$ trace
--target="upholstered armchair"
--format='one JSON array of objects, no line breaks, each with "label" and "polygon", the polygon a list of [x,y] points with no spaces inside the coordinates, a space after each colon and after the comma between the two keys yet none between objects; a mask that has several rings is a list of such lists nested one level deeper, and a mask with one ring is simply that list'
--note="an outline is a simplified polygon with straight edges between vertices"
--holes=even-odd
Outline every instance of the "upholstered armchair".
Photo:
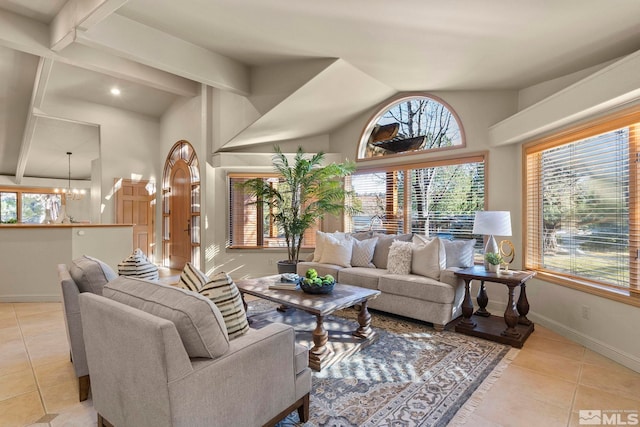
[{"label": "upholstered armchair", "polygon": [[64,316],[71,357],[75,374],[78,379],[79,395],[79,401],[87,400],[90,390],[90,380],[86,357],[79,303],[78,298],[81,292],[89,292],[101,295],[103,286],[109,281],[117,277],[116,273],[107,265],[94,258],[84,256],[72,261],[70,268],[64,264],[58,264],[58,276],[60,281],[63,300],[63,306]]},{"label": "upholstered armchair", "polygon": [[86,293],[79,296],[88,365],[91,378],[93,403],[98,415],[98,426],[125,426],[148,427],[178,426],[193,427],[273,425],[296,408],[303,422],[308,420],[311,382],[307,348],[296,344],[294,328],[281,324],[272,324],[260,329],[250,329],[241,336],[229,340],[221,313],[210,300],[194,292],[130,277],[120,277],[105,286],[102,296]]}]

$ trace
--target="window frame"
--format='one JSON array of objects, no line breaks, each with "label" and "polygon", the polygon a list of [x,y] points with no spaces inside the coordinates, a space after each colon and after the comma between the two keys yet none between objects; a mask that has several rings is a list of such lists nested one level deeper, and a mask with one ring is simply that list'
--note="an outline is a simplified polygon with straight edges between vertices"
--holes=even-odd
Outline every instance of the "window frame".
[{"label": "window frame", "polygon": [[14,224],[31,225],[36,225],[33,223],[26,223],[22,222],[22,196],[24,193],[31,194],[44,194],[59,195],[61,200],[61,206],[66,206],[66,198],[54,188],[42,187],[30,187],[18,186],[14,187],[8,186],[0,186],[0,193],[15,193],[17,198],[16,203],[16,216],[17,220],[16,223],[0,223],[0,225],[10,225]]},{"label": "window frame", "polygon": [[[636,106],[588,121],[542,138],[525,143],[522,150],[523,202],[523,267],[537,272],[537,278],[553,283],[610,299],[640,307],[640,194],[640,179],[638,167],[640,158],[640,107]],[[537,184],[530,182],[528,177],[530,172],[529,159],[547,150],[576,142],[625,127],[629,128],[629,276],[629,287],[623,287],[548,269],[536,264],[536,260],[542,249],[536,243],[540,230],[534,231],[533,221],[541,215],[534,212],[539,209],[541,195],[531,194],[533,186],[539,188],[540,179]],[[530,198],[538,201],[534,206],[530,206]]]}]

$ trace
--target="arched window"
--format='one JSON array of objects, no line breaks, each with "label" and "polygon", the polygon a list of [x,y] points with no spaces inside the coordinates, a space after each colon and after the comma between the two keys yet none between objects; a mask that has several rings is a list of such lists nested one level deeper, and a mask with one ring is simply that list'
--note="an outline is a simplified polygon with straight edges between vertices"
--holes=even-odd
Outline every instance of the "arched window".
[{"label": "arched window", "polygon": [[461,147],[465,145],[463,128],[454,111],[442,100],[430,95],[411,95],[396,99],[386,105],[373,118],[365,129],[360,141],[357,159],[364,159],[429,150],[437,150],[455,147]]}]

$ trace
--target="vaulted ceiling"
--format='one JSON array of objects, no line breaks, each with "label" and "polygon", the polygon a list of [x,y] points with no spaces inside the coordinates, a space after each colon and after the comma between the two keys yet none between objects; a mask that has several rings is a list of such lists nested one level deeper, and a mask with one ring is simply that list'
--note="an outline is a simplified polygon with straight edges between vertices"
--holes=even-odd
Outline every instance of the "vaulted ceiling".
[{"label": "vaulted ceiling", "polygon": [[[200,83],[248,97],[260,113],[256,121],[225,143],[224,149],[250,146],[275,137],[301,137],[327,132],[394,93],[408,91],[520,89],[632,53],[640,49],[640,3],[636,0],[568,0],[546,1],[461,0],[457,1],[411,0],[292,1],[288,0],[0,0],[0,174],[14,176],[17,183],[25,176],[67,177],[66,151],[74,151],[74,164],[86,164],[97,156],[96,123],[76,122],[68,117],[62,121],[48,105],[73,100],[108,106],[158,118],[179,98],[198,95]],[[299,71],[297,82],[270,81],[273,86],[287,87],[289,92],[266,103],[263,95],[269,93],[259,76],[278,67]],[[88,178],[88,168],[74,168],[74,178]],[[108,90],[117,86],[122,95],[113,97]]]}]

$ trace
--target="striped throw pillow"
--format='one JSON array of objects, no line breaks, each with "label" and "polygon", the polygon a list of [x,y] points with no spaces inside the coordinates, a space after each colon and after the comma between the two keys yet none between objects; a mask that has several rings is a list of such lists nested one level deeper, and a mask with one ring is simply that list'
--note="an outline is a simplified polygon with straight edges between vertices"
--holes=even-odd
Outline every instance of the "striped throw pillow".
[{"label": "striped throw pillow", "polygon": [[206,285],[209,280],[207,276],[188,262],[183,269],[177,286],[194,292],[198,292]]},{"label": "striped throw pillow", "polygon": [[118,271],[120,276],[131,276],[143,279],[154,280],[158,280],[159,278],[158,267],[149,261],[141,249],[137,248],[129,257],[118,264]]},{"label": "striped throw pillow", "polygon": [[209,279],[205,286],[200,289],[199,293],[208,298],[214,303],[221,313],[226,326],[229,339],[234,339],[244,334],[249,330],[249,326],[241,295],[237,287],[229,275],[223,272],[220,272]]}]

